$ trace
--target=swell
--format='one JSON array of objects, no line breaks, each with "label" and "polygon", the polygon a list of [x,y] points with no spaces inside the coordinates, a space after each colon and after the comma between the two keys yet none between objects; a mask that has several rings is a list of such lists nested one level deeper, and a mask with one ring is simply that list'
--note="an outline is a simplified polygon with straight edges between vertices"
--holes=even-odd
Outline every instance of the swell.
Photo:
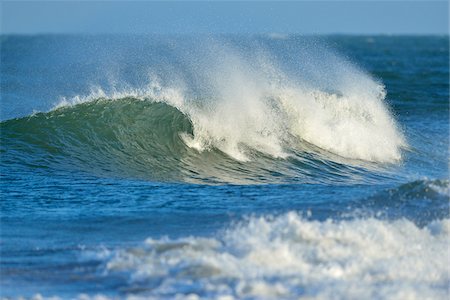
[{"label": "swell", "polygon": [[264,149],[252,148],[245,144],[241,145],[249,159],[244,160],[231,156],[215,144],[211,144],[208,148],[200,149],[193,142],[197,137],[193,117],[168,104],[157,99],[139,99],[131,97],[113,99],[98,98],[72,105],[59,107],[47,113],[38,113],[24,118],[8,120],[1,123],[2,134],[1,138],[2,166],[26,166],[33,169],[78,170],[102,176],[127,177],[161,181],[208,183],[234,183],[238,184],[259,183],[289,183],[293,182],[316,183],[374,182],[388,175],[383,168],[374,163],[358,160],[349,160],[324,150],[317,146],[300,139],[285,144],[283,151],[287,154],[282,157],[265,152]]}]

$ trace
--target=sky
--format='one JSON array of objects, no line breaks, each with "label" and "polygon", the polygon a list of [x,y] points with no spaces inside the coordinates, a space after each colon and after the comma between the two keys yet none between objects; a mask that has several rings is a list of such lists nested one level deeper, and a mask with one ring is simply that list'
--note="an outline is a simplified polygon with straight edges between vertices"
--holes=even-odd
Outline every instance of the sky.
[{"label": "sky", "polygon": [[208,34],[221,33],[289,33],[312,34],[448,34],[449,8],[447,1],[310,1],[291,1],[287,2],[263,1],[204,1],[200,2],[186,1],[61,1],[8,1],[0,0],[0,11],[1,17],[0,30],[1,34],[84,33],[94,34],[105,33]]}]

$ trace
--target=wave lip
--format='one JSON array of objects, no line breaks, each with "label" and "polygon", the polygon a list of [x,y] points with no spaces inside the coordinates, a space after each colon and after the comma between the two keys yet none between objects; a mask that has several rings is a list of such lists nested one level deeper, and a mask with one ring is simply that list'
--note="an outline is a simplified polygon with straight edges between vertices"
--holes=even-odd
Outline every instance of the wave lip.
[{"label": "wave lip", "polygon": [[110,276],[125,274],[125,282],[140,291],[136,296],[168,299],[177,295],[207,298],[227,297],[231,299],[240,298],[272,298],[295,299],[299,297],[310,297],[318,299],[346,299],[350,298],[371,299],[401,298],[418,299],[444,299],[448,296],[449,274],[445,261],[448,250],[450,227],[449,219],[434,221],[421,229],[408,220],[385,221],[374,219],[358,219],[347,221],[314,221],[303,219],[293,212],[276,217],[254,217],[227,230],[222,238],[208,238],[194,237],[175,239],[147,239],[142,247],[102,253],[105,272]]}]

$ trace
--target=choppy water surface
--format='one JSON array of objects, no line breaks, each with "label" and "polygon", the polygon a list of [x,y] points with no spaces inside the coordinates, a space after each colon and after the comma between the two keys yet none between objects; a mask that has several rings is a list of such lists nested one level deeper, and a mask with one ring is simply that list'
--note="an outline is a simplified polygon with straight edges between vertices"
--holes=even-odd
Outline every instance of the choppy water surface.
[{"label": "choppy water surface", "polygon": [[319,299],[373,298],[378,299],[446,299],[449,295],[449,96],[448,37],[381,37],[224,36],[208,37],[161,36],[1,36],[1,72],[1,295],[7,298],[28,297],[91,298],[96,297],[162,299],[296,299],[300,297]]}]

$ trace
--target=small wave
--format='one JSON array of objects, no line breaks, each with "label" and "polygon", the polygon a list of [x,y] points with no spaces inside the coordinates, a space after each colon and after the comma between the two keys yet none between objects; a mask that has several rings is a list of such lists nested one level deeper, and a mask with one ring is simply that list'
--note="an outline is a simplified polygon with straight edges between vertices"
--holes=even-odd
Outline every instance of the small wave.
[{"label": "small wave", "polygon": [[392,199],[396,199],[398,201],[423,200],[424,199],[433,200],[448,199],[450,196],[450,180],[418,180],[408,183],[404,184],[395,189],[391,189],[384,193],[380,194],[379,198],[383,198],[387,201],[391,201]]},{"label": "small wave", "polygon": [[351,211],[341,216],[350,218],[359,217],[373,217],[382,218],[388,220],[403,218],[411,220],[418,226],[424,226],[434,220],[449,218],[450,214],[450,182],[447,178],[443,180],[418,180],[379,192],[365,199],[358,199],[354,205],[350,205]]},{"label": "small wave", "polygon": [[422,228],[407,220],[384,221],[370,218],[345,221],[326,221],[322,222],[303,219],[297,213],[292,212],[276,217],[254,217],[227,230],[221,238],[190,237],[175,239],[147,239],[141,247],[100,252],[97,257],[102,261],[105,274],[123,280],[122,292],[139,297],[165,299],[180,298],[225,299],[270,299],[274,298],[293,299],[300,297],[310,297],[316,299],[346,299],[350,298],[367,299],[446,299],[450,282],[446,261],[448,252],[450,225],[449,219],[433,221]]}]

